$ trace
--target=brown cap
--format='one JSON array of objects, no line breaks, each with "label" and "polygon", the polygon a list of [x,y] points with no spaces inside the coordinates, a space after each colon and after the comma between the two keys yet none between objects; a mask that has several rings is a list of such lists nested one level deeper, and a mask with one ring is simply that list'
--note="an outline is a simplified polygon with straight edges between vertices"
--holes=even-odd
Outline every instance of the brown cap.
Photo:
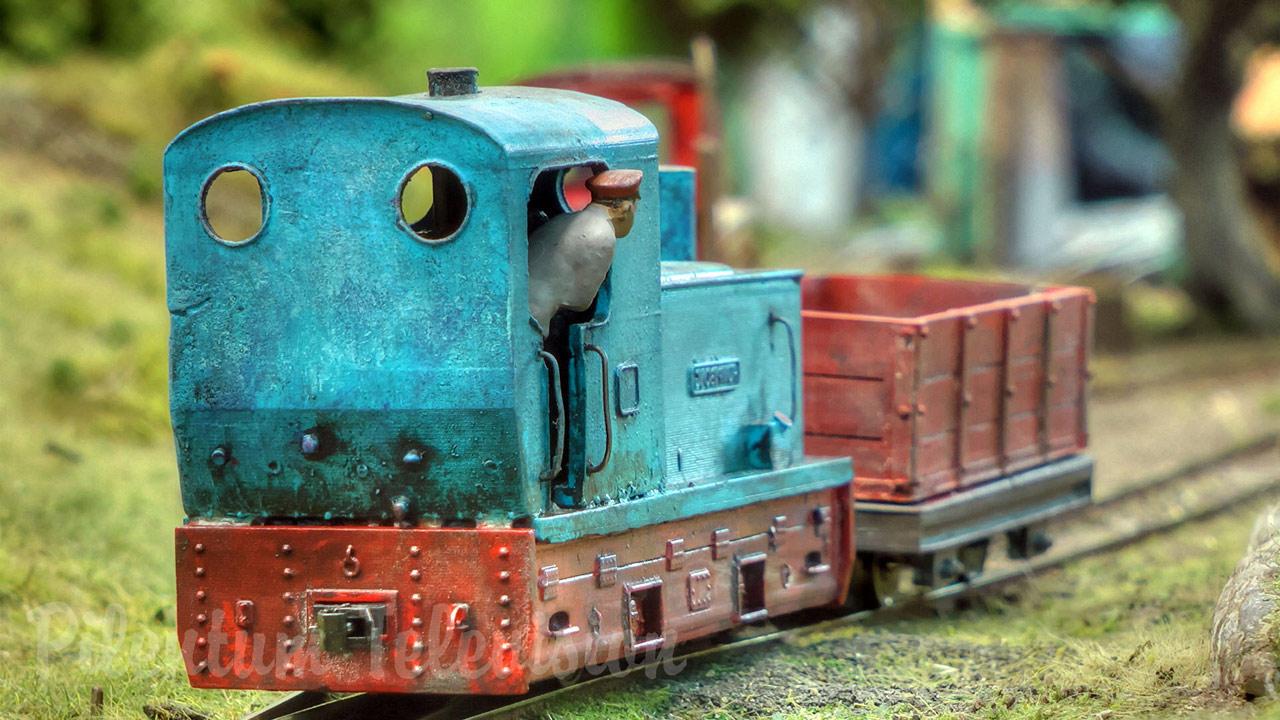
[{"label": "brown cap", "polygon": [[633,197],[638,194],[640,184],[643,177],[642,171],[631,169],[621,169],[617,170],[609,170],[596,174],[585,183],[593,198],[608,199],[620,199]]}]

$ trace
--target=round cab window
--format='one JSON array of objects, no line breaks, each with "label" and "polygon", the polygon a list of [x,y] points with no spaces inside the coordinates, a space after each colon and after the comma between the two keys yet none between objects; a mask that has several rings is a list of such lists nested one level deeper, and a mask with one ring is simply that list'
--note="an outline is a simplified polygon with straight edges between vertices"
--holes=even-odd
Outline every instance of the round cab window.
[{"label": "round cab window", "polygon": [[430,163],[419,167],[409,174],[402,186],[400,193],[400,209],[403,222],[420,238],[427,241],[439,241],[449,239],[460,229],[467,216],[468,208],[468,199],[465,187],[456,173],[441,165]]},{"label": "round cab window", "polygon": [[261,181],[255,173],[242,166],[227,166],[216,171],[207,182],[202,195],[201,208],[202,218],[209,233],[221,242],[230,245],[239,245],[254,239],[262,228],[265,218],[265,203]]}]

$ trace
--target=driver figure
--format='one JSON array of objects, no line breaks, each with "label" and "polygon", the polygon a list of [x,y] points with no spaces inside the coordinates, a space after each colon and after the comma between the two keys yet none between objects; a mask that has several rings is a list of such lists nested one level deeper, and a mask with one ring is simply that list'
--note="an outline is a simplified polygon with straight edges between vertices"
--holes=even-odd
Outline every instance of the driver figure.
[{"label": "driver figure", "polygon": [[593,199],[582,211],[557,215],[536,230],[529,238],[529,310],[544,337],[548,334],[552,316],[562,308],[582,312],[590,307],[612,264],[616,240],[627,235],[632,228],[643,172],[638,170],[620,169],[598,173],[585,183]]}]

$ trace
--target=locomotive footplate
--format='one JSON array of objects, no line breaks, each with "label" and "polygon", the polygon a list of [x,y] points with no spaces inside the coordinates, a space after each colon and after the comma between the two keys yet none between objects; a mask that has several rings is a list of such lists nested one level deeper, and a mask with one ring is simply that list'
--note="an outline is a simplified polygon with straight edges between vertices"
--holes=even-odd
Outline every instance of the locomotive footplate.
[{"label": "locomotive footplate", "polygon": [[[1024,471],[957,493],[915,504],[898,504],[857,501],[855,508],[856,549],[860,553],[922,556],[971,545],[1004,533],[1010,533],[1011,550],[1021,538],[1035,545],[1036,538],[1026,538],[1027,530],[1059,514],[1088,505],[1091,499],[1093,460],[1089,455],[1075,455]],[[1029,555],[1045,548],[1041,547],[1023,548]]]}]

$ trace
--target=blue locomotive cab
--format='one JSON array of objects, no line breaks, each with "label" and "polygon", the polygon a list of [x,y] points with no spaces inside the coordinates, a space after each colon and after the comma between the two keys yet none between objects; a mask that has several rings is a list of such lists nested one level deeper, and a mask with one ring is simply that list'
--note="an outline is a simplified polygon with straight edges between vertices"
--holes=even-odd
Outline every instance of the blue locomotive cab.
[{"label": "blue locomotive cab", "polygon": [[[531,225],[566,209],[561,184],[571,169],[635,168],[645,172],[643,194],[657,198],[656,131],[644,117],[607,100],[569,92],[519,88],[488,88],[461,96],[285,100],[242,107],[198,123],[176,138],[165,154],[168,304],[171,315],[171,405],[185,510],[189,516],[270,520],[298,518],[505,522],[543,512],[555,478],[579,477],[600,462],[560,436],[584,434],[565,414],[582,411],[585,398],[554,402],[584,364],[608,355],[629,359],[640,368],[641,382],[657,388],[658,249],[656,203],[640,203],[633,234],[618,244],[614,266],[596,304],[573,332],[578,348],[549,363],[528,307],[527,238]],[[262,224],[257,233],[240,242],[220,237],[207,217],[210,186],[231,171],[249,172],[260,187]],[[661,401],[645,398],[652,412],[613,432],[609,466],[635,492],[658,483],[663,463],[641,449],[658,445]],[[430,175],[431,209],[424,217],[404,217],[400,197],[411,177]],[[610,316],[629,328],[606,338],[580,329]]]}]

